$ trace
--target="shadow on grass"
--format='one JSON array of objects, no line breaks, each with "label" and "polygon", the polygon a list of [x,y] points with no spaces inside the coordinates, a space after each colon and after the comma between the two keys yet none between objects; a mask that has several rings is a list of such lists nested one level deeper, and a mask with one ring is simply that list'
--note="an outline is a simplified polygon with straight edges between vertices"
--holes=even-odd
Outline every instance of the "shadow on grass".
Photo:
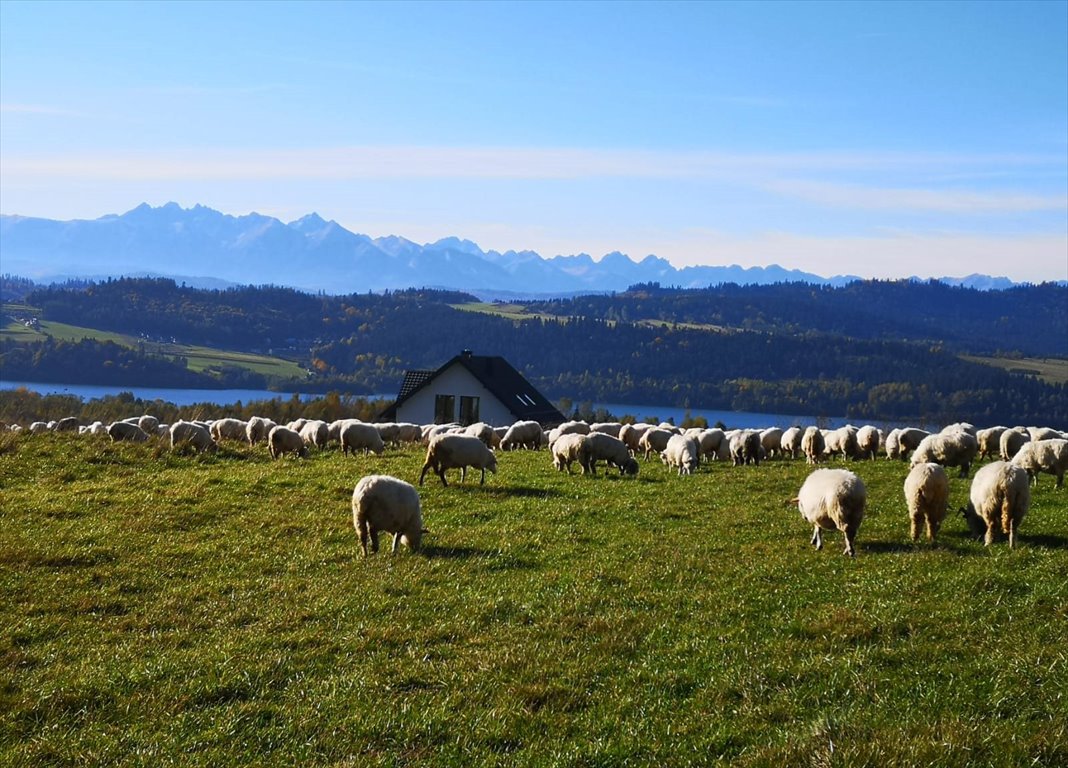
[{"label": "shadow on grass", "polygon": [[1028,535],[1022,532],[1019,537],[1021,543],[1031,546],[1036,546],[1051,549],[1068,549],[1068,538],[1062,536],[1051,534],[1046,534]]},{"label": "shadow on grass", "polygon": [[461,546],[440,546],[426,545],[421,548],[421,552],[426,558],[465,559],[491,558],[500,555],[500,550],[493,550]]},{"label": "shadow on grass", "polygon": [[916,549],[916,545],[910,542],[872,541],[868,541],[858,540],[857,545],[858,549],[862,549],[870,553],[880,554],[910,552]]}]

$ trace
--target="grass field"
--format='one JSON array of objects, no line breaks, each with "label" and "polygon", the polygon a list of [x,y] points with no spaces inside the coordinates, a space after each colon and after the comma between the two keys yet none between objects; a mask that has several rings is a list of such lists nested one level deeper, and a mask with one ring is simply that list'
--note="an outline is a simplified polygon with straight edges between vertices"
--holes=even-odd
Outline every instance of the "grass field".
[{"label": "grass field", "polygon": [[79,341],[86,338],[112,342],[131,348],[143,347],[146,352],[174,357],[181,356],[187,359],[189,369],[199,372],[225,365],[241,367],[266,375],[289,379],[306,377],[307,373],[295,362],[279,358],[250,353],[221,350],[194,345],[147,342],[134,336],[81,327],[50,321],[40,321],[40,330],[36,331],[16,322],[9,322],[0,332],[18,342],[30,342],[44,339],[47,334],[64,341]]},{"label": "grass field", "polygon": [[[1068,495],[1042,475],[1016,551],[971,541],[959,516],[948,519],[936,545],[910,542],[901,489],[906,465],[883,460],[852,465],[869,486],[869,506],[854,559],[845,558],[838,533],[817,553],[796,508],[785,505],[809,471],[803,462],[768,461],[758,467],[703,466],[694,477],[676,478],[657,462],[643,463],[638,478],[568,476],[552,470],[547,452],[502,454],[497,476],[444,488],[431,476],[423,489],[425,552],[360,558],[350,510],[351,489],[362,475],[380,471],[415,481],[423,458],[417,447],[354,459],[332,449],[308,459],[269,460],[264,449],[230,444],[215,456],[174,455],[158,446],[113,444],[66,435],[6,436],[0,446],[0,765],[574,765],[1052,766],[1068,764]],[[968,480],[952,479],[951,505],[965,502]]]},{"label": "grass field", "polygon": [[1063,384],[1068,383],[1068,359],[1048,358],[1019,358],[983,357],[963,355],[962,358],[966,360],[1005,369],[1011,372],[1024,372],[1034,375],[1050,384]]}]

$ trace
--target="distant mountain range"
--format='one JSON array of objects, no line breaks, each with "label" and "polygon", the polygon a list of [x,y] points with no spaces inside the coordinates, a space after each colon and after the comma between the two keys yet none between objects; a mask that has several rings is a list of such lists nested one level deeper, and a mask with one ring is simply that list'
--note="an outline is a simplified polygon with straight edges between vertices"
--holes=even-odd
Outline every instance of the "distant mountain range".
[{"label": "distant mountain range", "polygon": [[[89,220],[64,221],[8,215],[0,215],[0,270],[42,282],[75,278],[102,278],[110,276],[169,276],[194,286],[216,288],[231,284],[273,284],[337,294],[417,287],[429,287],[465,290],[486,298],[558,296],[623,290],[636,283],[657,282],[662,285],[693,288],[726,283],[749,284],[796,282],[839,286],[860,278],[853,276],[826,277],[781,267],[700,266],[677,269],[664,259],[650,255],[637,262],[617,251],[596,260],[586,254],[545,258],[532,251],[484,251],[472,241],[449,237],[423,246],[398,236],[374,238],[349,231],[313,213],[287,224],[275,218],[254,213],[236,217],[199,205],[187,210],[172,202],[157,208],[144,203],[124,214]],[[963,278],[942,278],[947,283],[985,289],[1002,289],[1014,285],[1008,278],[973,275]]]}]

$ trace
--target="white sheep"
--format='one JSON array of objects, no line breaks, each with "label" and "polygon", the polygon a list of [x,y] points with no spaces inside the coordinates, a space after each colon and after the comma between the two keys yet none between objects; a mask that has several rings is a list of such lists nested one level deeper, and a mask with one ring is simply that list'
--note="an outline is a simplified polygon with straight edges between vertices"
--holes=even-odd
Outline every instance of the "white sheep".
[{"label": "white sheep", "polygon": [[662,453],[666,447],[668,442],[674,433],[668,430],[658,427],[646,429],[640,437],[638,444],[639,450],[643,451],[645,459],[648,460],[651,453]]},{"label": "white sheep", "polygon": [[299,433],[306,446],[313,446],[321,450],[326,447],[329,437],[329,427],[326,422],[319,420],[309,420],[301,429]]},{"label": "white sheep", "polygon": [[919,445],[930,433],[924,430],[917,428],[903,428],[899,430],[898,437],[900,448],[900,458],[903,460],[907,459],[909,452],[914,451]]},{"label": "white sheep", "polygon": [[502,450],[508,451],[522,448],[537,450],[545,441],[544,433],[540,424],[536,421],[518,421],[511,426],[502,438],[500,446]]},{"label": "white sheep", "polygon": [[1043,439],[1029,441],[1023,445],[1013,458],[1011,463],[1024,469],[1037,485],[1037,474],[1041,472],[1056,476],[1055,488],[1062,488],[1065,474],[1068,469],[1068,439]]},{"label": "white sheep", "polygon": [[1031,426],[1027,428],[1031,441],[1035,441],[1053,439],[1065,439],[1065,434],[1052,428]]},{"label": "white sheep", "polygon": [[621,474],[637,475],[639,468],[638,462],[631,457],[629,449],[624,442],[606,433],[591,432],[582,443],[579,449],[579,458],[584,470],[596,477],[596,462],[603,459],[608,465],[617,467]]},{"label": "white sheep", "polygon": [[623,425],[621,422],[598,422],[590,425],[590,433],[598,433],[605,434],[618,438]]},{"label": "white sheep", "polygon": [[344,455],[359,452],[381,454],[385,449],[384,443],[379,432],[374,425],[361,422],[350,422],[343,427],[340,434],[340,440]]},{"label": "white sheep", "polygon": [[247,434],[248,422],[234,418],[223,418],[213,422],[211,426],[211,435],[218,443],[225,439],[243,441],[247,439]]},{"label": "white sheep", "polygon": [[590,430],[590,426],[586,422],[580,421],[570,421],[559,425],[556,429],[558,435],[569,434],[589,434]]},{"label": "white sheep", "polygon": [[156,417],[146,414],[138,418],[138,426],[147,434],[151,435],[156,434],[160,423]]},{"label": "white sheep", "polygon": [[[683,435],[673,435],[668,441],[662,455],[664,462],[670,467],[677,469],[679,476],[692,474],[699,464],[699,449],[696,441]],[[759,433],[753,433],[757,440],[759,440]]]},{"label": "white sheep", "polygon": [[921,527],[925,526],[928,541],[933,541],[946,515],[949,495],[949,481],[945,471],[939,464],[927,462],[913,465],[904,483],[904,492],[911,522],[911,535],[913,542],[919,539]]},{"label": "white sheep", "polygon": [[554,467],[559,471],[564,471],[565,467],[568,474],[572,473],[571,466],[573,462],[579,461],[582,466],[584,475],[587,470],[581,460],[580,451],[581,447],[586,440],[586,435],[579,433],[570,433],[561,435],[551,442],[550,451]]},{"label": "white sheep", "polygon": [[999,443],[999,451],[1001,460],[1006,461],[1011,461],[1021,447],[1031,439],[1027,429],[1023,427],[1014,427],[1002,433]]},{"label": "white sheep", "polygon": [[724,440],[724,431],[718,428],[710,428],[700,430],[696,438],[701,456],[716,458],[720,446]]},{"label": "white sheep", "polygon": [[964,431],[932,434],[924,438],[913,453],[911,461],[912,465],[931,462],[947,467],[960,467],[959,477],[967,477],[972,463],[978,452],[978,443],[975,437]]},{"label": "white sheep", "polygon": [[1000,454],[1000,443],[1001,437],[1008,428],[1004,426],[996,426],[976,431],[976,436],[979,447],[979,451],[978,458],[982,459],[994,457]]},{"label": "white sheep", "polygon": [[731,437],[729,445],[731,458],[735,466],[750,464],[759,465],[763,448],[761,441],[760,433],[754,430],[740,430]]},{"label": "white sheep", "polygon": [[246,425],[246,436],[249,443],[250,447],[255,445],[259,442],[267,440],[270,431],[276,424],[272,420],[257,416],[253,416],[248,421]]},{"label": "white sheep", "polygon": [[413,553],[420,548],[423,534],[421,508],[417,490],[411,484],[397,478],[385,475],[371,475],[362,478],[356,485],[352,497],[353,523],[360,539],[363,556],[368,557],[368,540],[373,554],[379,551],[379,531],[393,534],[392,554],[396,554],[400,543],[404,542]]},{"label": "white sheep", "polygon": [[270,457],[276,459],[287,453],[293,453],[302,457],[308,456],[308,450],[299,432],[288,427],[277,425],[270,430],[267,441]]},{"label": "white sheep", "polygon": [[847,425],[834,430],[829,431],[825,438],[825,447],[824,451],[827,456],[835,456],[840,455],[844,458],[851,459],[856,458],[859,452],[858,448],[857,429],[851,425]]},{"label": "white sheep", "polygon": [[148,440],[149,436],[139,426],[120,421],[111,424],[107,429],[107,433],[114,442],[123,441],[143,442]]},{"label": "white sheep", "polygon": [[886,436],[884,441],[883,446],[887,459],[898,459],[902,458],[902,450],[900,442],[900,429],[896,428],[890,431]]},{"label": "white sheep", "polygon": [[856,453],[856,458],[875,460],[880,444],[880,435],[878,429],[870,425],[865,425],[858,429],[856,435],[856,442],[857,446]]},{"label": "white sheep", "polygon": [[1027,472],[1022,468],[1008,462],[995,461],[979,469],[972,480],[969,496],[969,505],[960,510],[974,536],[983,536],[987,546],[991,545],[998,530],[1007,535],[1010,549],[1014,547],[1018,529],[1030,506],[1030,484]]},{"label": "white sheep", "polygon": [[789,428],[784,431],[780,440],[780,450],[784,455],[788,455],[794,459],[798,458],[802,451],[802,439],[805,432],[799,427],[795,426]]},{"label": "white sheep", "polygon": [[801,447],[806,457],[807,464],[818,464],[823,455],[825,445],[822,433],[820,429],[814,426],[809,426],[805,431],[802,437]]},{"label": "white sheep", "polygon": [[866,501],[866,487],[856,474],[844,469],[817,469],[810,474],[802,485],[798,495],[791,503],[796,503],[804,519],[814,526],[814,531],[811,542],[818,551],[822,546],[821,529],[833,530],[837,528],[843,532],[845,539],[845,555],[855,556],[854,542],[864,516]]},{"label": "white sheep", "polygon": [[219,447],[208,430],[203,425],[192,422],[180,421],[170,426],[170,445],[172,450],[188,445],[198,453],[203,452],[215,453]]},{"label": "white sheep", "polygon": [[643,434],[651,428],[650,424],[641,423],[636,424],[624,424],[620,431],[619,437],[633,454],[637,454],[640,450],[639,443]]},{"label": "white sheep", "polygon": [[499,447],[500,443],[500,439],[492,426],[484,422],[476,422],[465,428],[463,434],[476,437],[482,441],[487,447],[493,449]]},{"label": "white sheep", "polygon": [[431,440],[427,450],[426,459],[420,474],[419,484],[422,485],[427,471],[432,469],[440,478],[444,486],[448,485],[445,475],[446,470],[456,468],[461,469],[461,483],[465,480],[467,466],[481,469],[480,484],[484,484],[486,469],[495,474],[497,470],[497,462],[495,454],[478,438],[455,434],[438,435]]},{"label": "white sheep", "polygon": [[762,430],[760,433],[761,444],[765,452],[768,457],[776,456],[782,454],[782,438],[784,431],[780,428],[773,427]]}]

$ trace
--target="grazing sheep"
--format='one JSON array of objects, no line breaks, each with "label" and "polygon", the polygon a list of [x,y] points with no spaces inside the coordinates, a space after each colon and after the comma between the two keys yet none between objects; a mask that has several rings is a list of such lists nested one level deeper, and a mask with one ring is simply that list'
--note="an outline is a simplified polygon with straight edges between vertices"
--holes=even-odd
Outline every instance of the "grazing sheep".
[{"label": "grazing sheep", "polygon": [[497,434],[492,426],[484,422],[477,422],[466,427],[463,434],[476,437],[482,441],[487,447],[493,449],[499,447],[500,443],[500,438]]},{"label": "grazing sheep", "polygon": [[255,416],[247,421],[246,430],[246,436],[250,446],[251,447],[262,441],[266,441],[268,437],[270,430],[277,426],[272,420],[261,417]]},{"label": "grazing sheep", "polygon": [[[679,476],[692,474],[699,464],[699,449],[696,441],[683,435],[674,435],[669,439],[662,456],[663,460],[669,467],[676,468]],[[759,433],[754,432],[755,439],[759,440]]]},{"label": "grazing sheep", "polygon": [[188,445],[197,453],[206,452],[212,453],[217,452],[218,446],[205,426],[192,422],[180,421],[170,426],[170,445],[172,450]]},{"label": "grazing sheep", "polygon": [[137,422],[139,427],[148,435],[156,434],[160,423],[156,417],[147,414],[140,416]]},{"label": "grazing sheep", "polygon": [[36,421],[31,423],[28,430],[30,434],[42,434],[49,431],[48,423],[40,421]]},{"label": "grazing sheep", "polygon": [[396,554],[402,540],[413,553],[420,548],[423,532],[421,510],[418,492],[411,484],[397,478],[385,475],[371,475],[362,478],[355,486],[352,499],[353,520],[354,526],[359,535],[363,556],[368,557],[368,540],[373,554],[379,551],[379,531],[393,534],[392,554]]},{"label": "grazing sheep", "polygon": [[878,429],[870,425],[866,425],[857,430],[856,441],[857,446],[856,453],[856,458],[873,460],[876,458],[880,444],[880,437]]},{"label": "grazing sheep", "polygon": [[732,457],[731,450],[731,442],[735,435],[739,434],[742,430],[730,430],[725,432],[721,441],[716,451],[715,460],[724,462],[731,461]]},{"label": "grazing sheep", "polygon": [[900,458],[904,461],[908,456],[909,452],[914,451],[919,445],[930,433],[924,430],[916,428],[904,428],[899,430],[898,437],[900,448]]},{"label": "grazing sheep", "polygon": [[619,422],[598,422],[590,425],[590,433],[600,433],[609,435],[613,437],[618,437],[623,424]]},{"label": "grazing sheep", "polygon": [[856,474],[844,469],[817,469],[810,474],[803,484],[798,495],[791,503],[797,503],[802,516],[815,528],[811,541],[817,550],[822,549],[821,529],[832,530],[836,528],[844,533],[845,541],[845,555],[855,556],[854,542],[864,516],[866,501],[866,487]]},{"label": "grazing sheep", "polygon": [[359,452],[379,454],[383,453],[385,446],[380,434],[374,425],[361,422],[350,422],[343,427],[340,434],[340,440],[344,454],[348,455],[350,451],[354,453]]},{"label": "grazing sheep", "polygon": [[617,467],[622,475],[636,475],[639,470],[639,464],[630,454],[629,450],[625,443],[607,433],[591,432],[582,443],[579,450],[579,458],[584,470],[596,477],[596,462],[603,459],[608,465]]},{"label": "grazing sheep", "polygon": [[[1046,427],[1028,427],[1027,430],[1030,437],[1031,441],[1035,441],[1053,439],[1065,439],[1064,433],[1054,429]],[[58,424],[56,429],[58,430]]]},{"label": "grazing sheep", "polygon": [[639,445],[642,435],[651,428],[649,424],[640,423],[638,424],[627,424],[622,427],[620,431],[619,438],[625,443],[632,454],[637,454],[640,449]]},{"label": "grazing sheep", "polygon": [[223,418],[213,422],[211,426],[211,435],[218,443],[225,439],[243,441],[247,439],[247,434],[248,422],[234,418]]},{"label": "grazing sheep", "polygon": [[883,444],[884,449],[887,459],[895,460],[902,458],[902,450],[900,442],[900,429],[895,428],[888,433]]},{"label": "grazing sheep", "polygon": [[929,462],[937,463],[945,467],[960,467],[959,477],[967,477],[971,464],[978,452],[978,443],[975,437],[963,431],[927,435],[914,451],[911,461],[912,465]]},{"label": "grazing sheep", "polygon": [[820,429],[814,426],[810,426],[805,431],[802,437],[801,447],[806,457],[807,464],[818,464],[823,454],[825,445],[822,433]]},{"label": "grazing sheep", "polygon": [[96,436],[108,434],[107,426],[99,421],[97,421],[89,426],[88,431],[90,435]]},{"label": "grazing sheep", "polygon": [[53,431],[58,432],[77,432],[80,425],[78,417],[67,417],[57,421],[53,427]]},{"label": "grazing sheep", "polygon": [[1011,463],[1024,469],[1037,485],[1037,473],[1042,472],[1056,476],[1055,488],[1063,488],[1064,474],[1068,468],[1068,439],[1043,439],[1026,442],[1013,458]]},{"label": "grazing sheep", "polygon": [[956,423],[947,425],[941,430],[941,434],[948,434],[959,431],[965,432],[973,437],[977,436],[975,425],[965,422]]},{"label": "grazing sheep", "polygon": [[329,427],[326,422],[319,420],[311,420],[304,425],[299,432],[300,436],[306,445],[315,447],[321,450],[326,447],[329,437]]},{"label": "grazing sheep", "polygon": [[731,437],[729,445],[731,458],[734,466],[749,464],[760,465],[762,447],[760,433],[754,430],[740,430]]},{"label": "grazing sheep", "polygon": [[554,467],[559,471],[567,470],[568,474],[572,473],[571,468],[572,462],[579,461],[582,466],[584,475],[587,470],[585,464],[581,461],[580,450],[586,439],[586,435],[579,433],[570,433],[564,435],[560,435],[551,444],[550,451]]},{"label": "grazing sheep", "polygon": [[1010,549],[1014,548],[1018,528],[1028,510],[1030,502],[1030,484],[1027,472],[1022,468],[1008,462],[995,461],[979,469],[972,481],[969,496],[969,504],[960,510],[975,537],[983,537],[987,546],[991,545],[998,530],[1007,535]]},{"label": "grazing sheep", "polygon": [[387,422],[383,423],[377,423],[373,425],[379,433],[384,444],[394,446],[399,443],[400,430],[399,425],[394,422]]},{"label": "grazing sheep", "polygon": [[916,463],[910,471],[904,483],[904,492],[911,522],[911,536],[913,541],[918,541],[920,534],[921,526],[926,526],[927,540],[933,541],[946,515],[949,493],[949,480],[943,468],[938,463]]},{"label": "grazing sheep", "polygon": [[286,426],[290,429],[298,433],[309,420],[305,418],[299,418],[295,420],[290,422]]},{"label": "grazing sheep", "polygon": [[124,422],[114,422],[107,429],[107,433],[111,438],[113,442],[124,441],[143,442],[148,440],[149,436],[141,429],[137,425]]},{"label": "grazing sheep", "polygon": [[665,449],[668,442],[675,433],[659,427],[654,427],[646,430],[641,436],[638,442],[639,450],[643,451],[645,459],[648,460],[651,453],[662,453]]},{"label": "grazing sheep", "polygon": [[789,428],[784,431],[780,440],[780,450],[782,454],[787,455],[794,459],[798,458],[802,451],[802,440],[804,433],[801,428],[796,426]]},{"label": "grazing sheep", "polygon": [[782,450],[782,438],[784,431],[780,428],[775,427],[765,429],[760,432],[760,439],[766,455],[770,457],[781,454]]},{"label": "grazing sheep", "polygon": [[590,430],[590,426],[586,422],[580,421],[570,421],[559,425],[556,429],[558,435],[571,434],[589,434]]},{"label": "grazing sheep", "polygon": [[270,457],[276,459],[287,453],[293,453],[301,457],[307,457],[309,453],[306,445],[297,431],[281,425],[277,425],[269,431],[267,440]]},{"label": "grazing sheep", "polygon": [[702,457],[709,457],[716,458],[719,449],[724,440],[724,431],[718,428],[710,428],[701,430],[696,437],[700,453]]},{"label": "grazing sheep", "polygon": [[840,455],[844,458],[853,459],[858,455],[857,429],[851,425],[847,425],[834,430],[829,431],[825,437],[825,444],[824,453],[828,456],[835,456]]},{"label": "grazing sheep", "polygon": [[980,430],[976,434],[977,441],[979,446],[978,459],[991,458],[1000,454],[1000,441],[1002,434],[1009,428],[1002,426],[996,426]]},{"label": "grazing sheep", "polygon": [[544,435],[541,425],[535,421],[518,421],[513,424],[505,434],[500,443],[501,449],[507,451],[523,448],[537,450],[545,441]]},{"label": "grazing sheep", "polygon": [[480,484],[484,484],[486,470],[497,473],[497,462],[495,454],[478,438],[455,434],[439,435],[432,439],[427,450],[426,459],[420,474],[419,484],[423,485],[426,472],[431,469],[439,476],[444,487],[448,485],[445,475],[446,470],[456,468],[461,469],[461,483],[465,480],[467,466],[481,469]]},{"label": "grazing sheep", "polygon": [[1001,460],[1006,461],[1010,461],[1024,444],[1030,441],[1030,436],[1025,427],[1014,427],[1002,433],[999,443],[999,451]]}]

